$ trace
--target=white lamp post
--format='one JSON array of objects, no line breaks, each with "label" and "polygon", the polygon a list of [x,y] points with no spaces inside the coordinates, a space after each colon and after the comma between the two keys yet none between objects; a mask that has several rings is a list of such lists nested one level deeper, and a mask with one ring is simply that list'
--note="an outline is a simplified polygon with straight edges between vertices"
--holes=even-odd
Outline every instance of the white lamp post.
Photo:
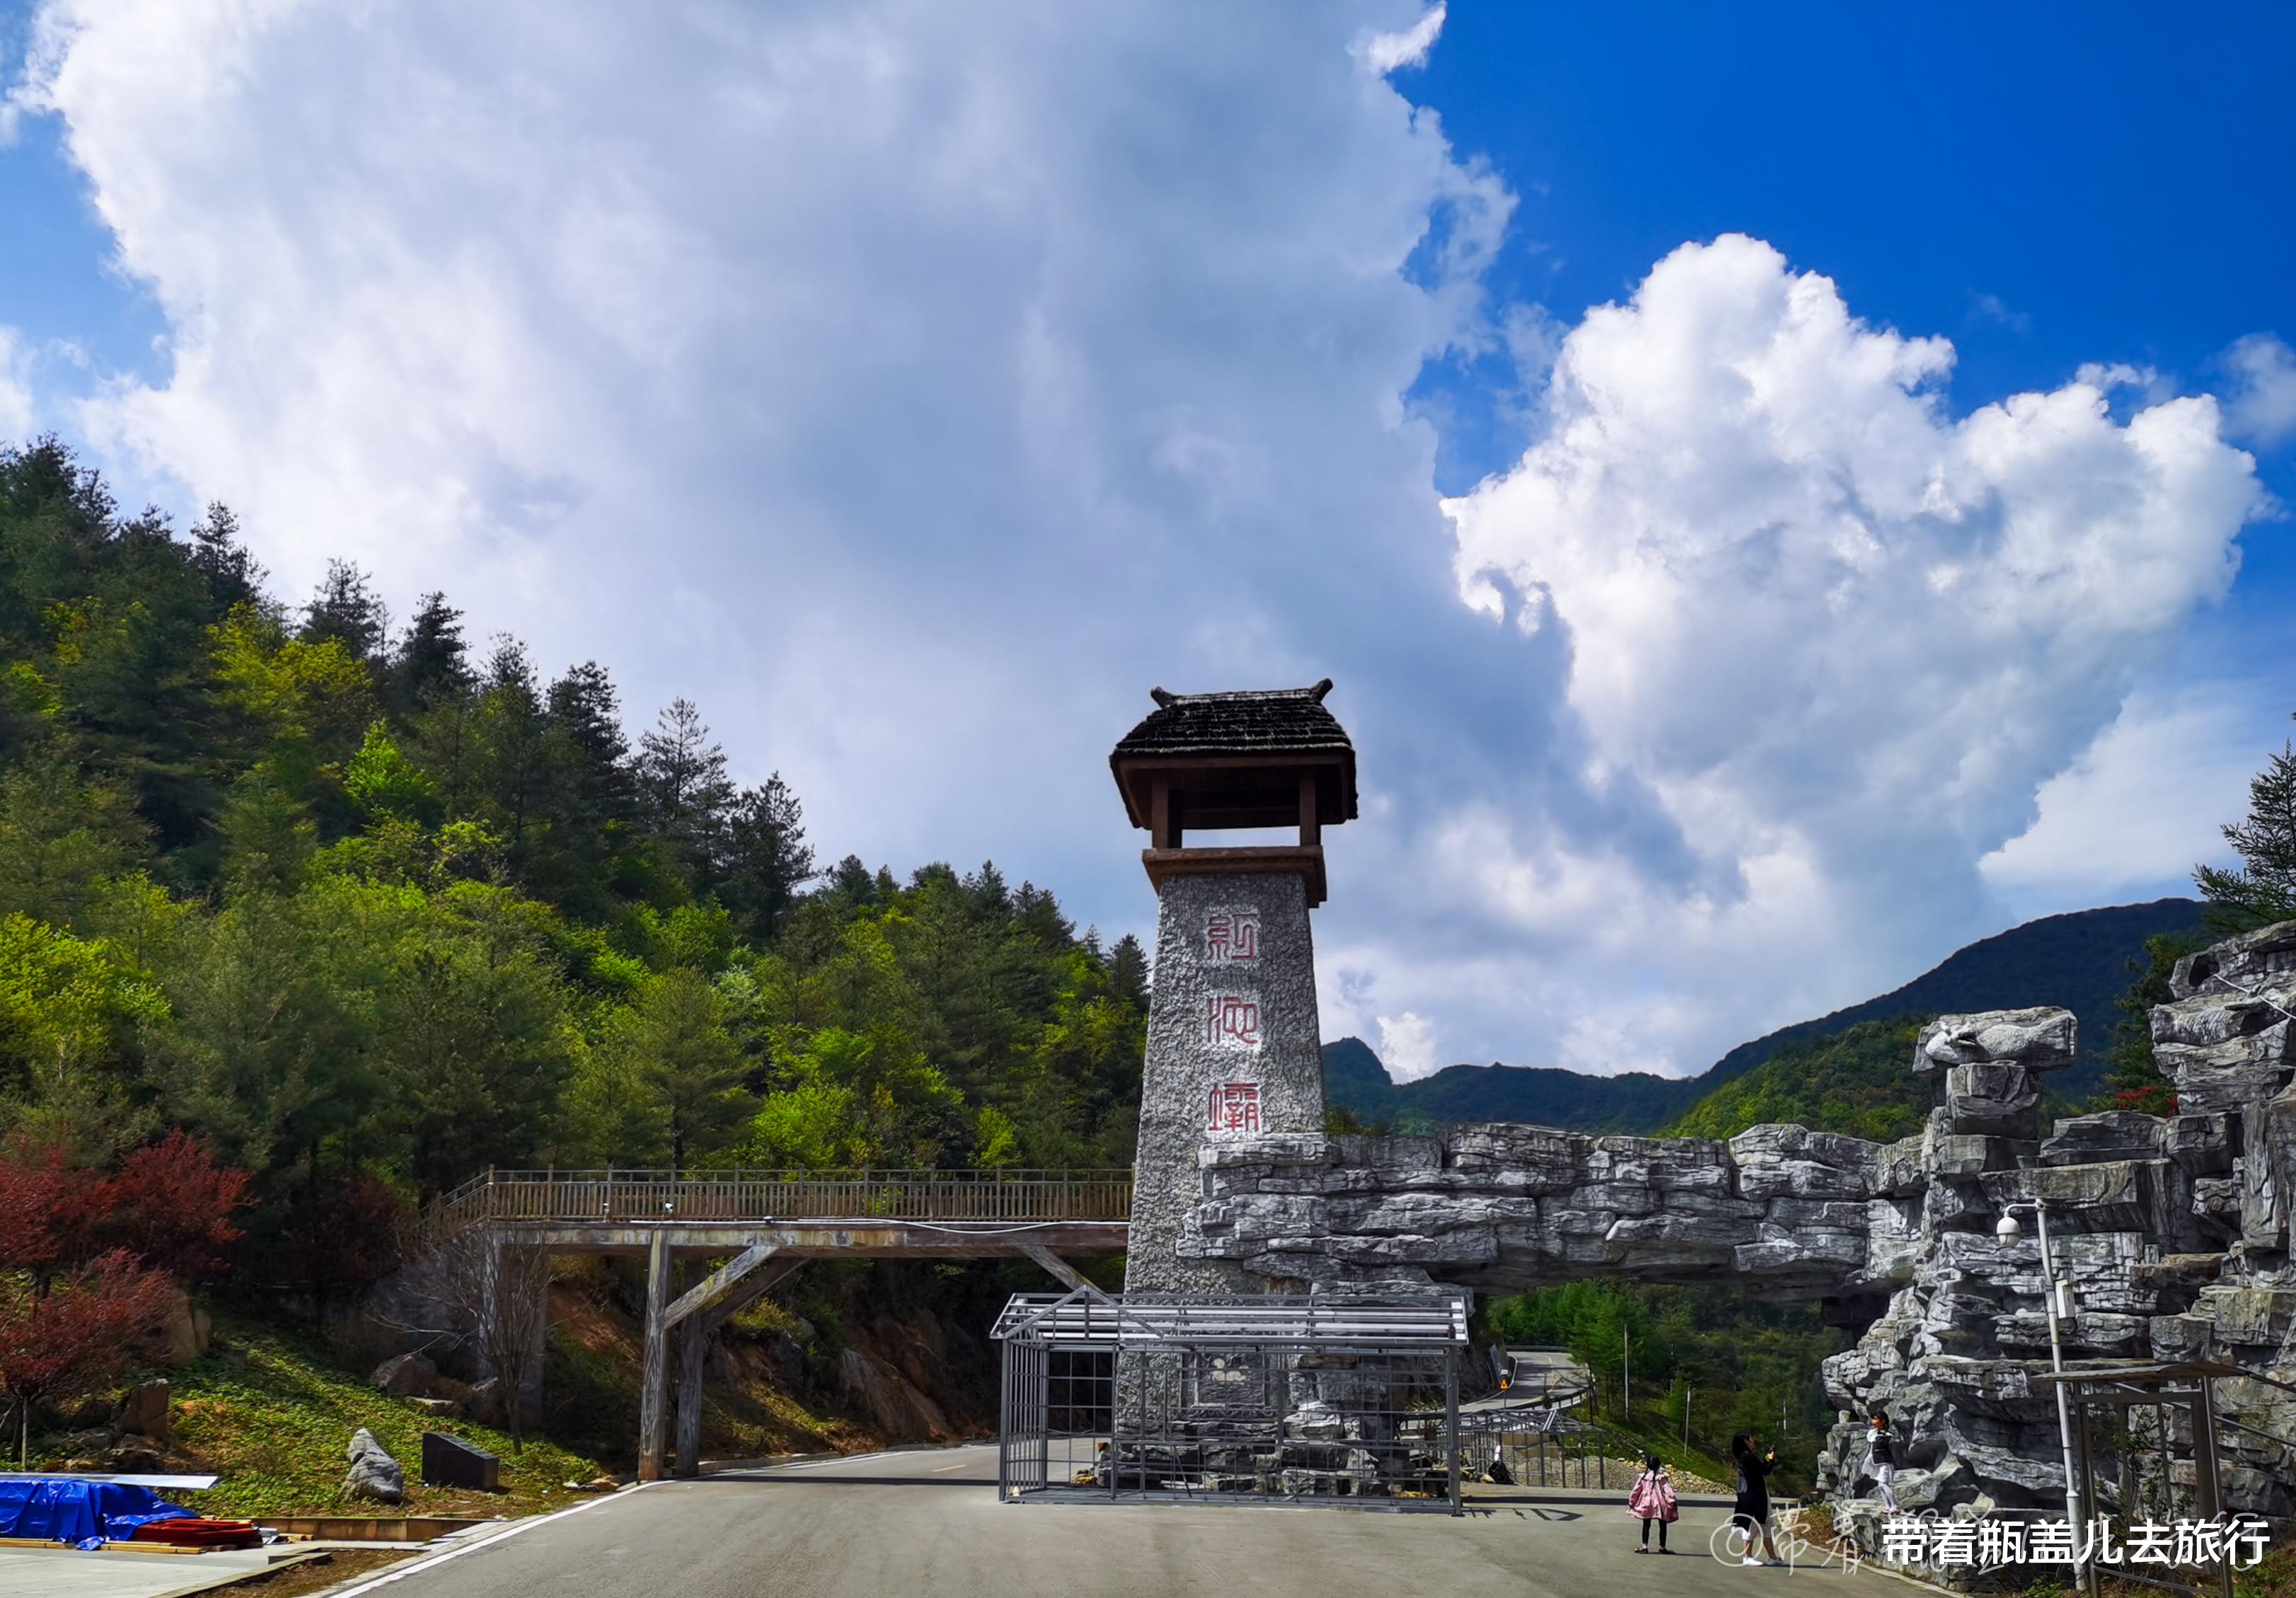
[{"label": "white lamp post", "polygon": [[[1997,1237],[2005,1246],[2016,1242],[2022,1232],[2016,1217],[2019,1211],[2030,1211],[2036,1217],[2044,1282],[2044,1312],[2048,1324],[2053,1371],[2062,1378],[2063,1368],[2060,1332],[2060,1319],[2071,1318],[2072,1306],[2070,1283],[2057,1278],[2050,1249],[2045,1208],[2036,1201],[2006,1204],[1996,1227]],[[2081,1550],[2082,1525],[2068,1393],[2062,1380],[2054,1382],[2066,1487],[2067,1520],[2077,1555]],[[2077,1563],[2074,1574],[2077,1583],[2081,1573]]]}]

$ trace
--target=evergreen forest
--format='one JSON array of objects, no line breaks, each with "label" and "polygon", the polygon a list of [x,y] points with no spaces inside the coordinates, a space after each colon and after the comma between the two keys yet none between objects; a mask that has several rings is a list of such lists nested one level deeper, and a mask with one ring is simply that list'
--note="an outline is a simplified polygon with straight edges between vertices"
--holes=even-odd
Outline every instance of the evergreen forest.
[{"label": "evergreen forest", "polygon": [[695,705],[676,700],[632,742],[610,672],[594,660],[545,667],[512,637],[474,644],[447,595],[433,592],[396,622],[361,571],[341,562],[299,603],[273,594],[221,505],[181,531],[156,511],[123,514],[99,476],[52,440],[0,452],[0,1135],[19,1168],[48,1160],[100,1173],[173,1128],[248,1178],[235,1211],[234,1279],[324,1299],[354,1292],[388,1269],[393,1218],[489,1167],[1117,1167],[1130,1163],[1144,1031],[1146,964],[1138,944],[1078,931],[1046,889],[933,862],[908,872],[814,858],[800,799],[777,775],[742,787]]}]

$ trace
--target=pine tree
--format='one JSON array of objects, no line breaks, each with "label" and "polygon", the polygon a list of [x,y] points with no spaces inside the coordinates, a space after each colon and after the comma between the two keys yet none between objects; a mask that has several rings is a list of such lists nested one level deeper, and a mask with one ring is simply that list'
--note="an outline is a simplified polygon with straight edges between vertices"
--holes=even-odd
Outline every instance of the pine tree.
[{"label": "pine tree", "polygon": [[242,545],[237,519],[222,503],[210,503],[202,520],[193,526],[191,566],[204,576],[219,610],[258,599],[267,574]]},{"label": "pine tree", "polygon": [[2210,903],[2210,922],[2223,931],[2241,931],[2296,917],[2296,748],[2285,745],[2250,783],[2250,814],[2243,820],[2223,826],[2222,834],[2242,858],[2240,868],[2229,870],[2202,865],[2195,869],[2194,881]]},{"label": "pine tree", "polygon": [[1144,1012],[1149,1004],[1148,961],[1142,945],[1133,934],[1125,933],[1111,949],[1110,958],[1111,990],[1120,1001]]},{"label": "pine tree", "polygon": [[726,756],[692,702],[680,696],[659,715],[655,727],[642,735],[637,773],[652,830],[668,842],[695,891],[706,892],[720,879],[727,850],[728,826],[735,790],[727,772]]},{"label": "pine tree", "polygon": [[796,796],[776,772],[763,784],[742,791],[732,808],[728,829],[728,859],[719,894],[750,936],[765,941],[775,938],[804,884],[816,875],[812,848],[805,841],[801,807]]},{"label": "pine tree", "polygon": [[325,576],[307,605],[300,636],[306,643],[321,643],[330,638],[340,639],[353,654],[370,662],[381,661],[390,625],[389,608],[373,588],[370,576],[350,561],[330,560]]},{"label": "pine tree", "polygon": [[691,1160],[721,1147],[754,1106],[743,1086],[746,1067],[727,1028],[726,1006],[705,977],[691,969],[675,968],[654,979],[633,1010],[625,1013],[609,1045],[630,1061],[660,1111],[672,1165],[682,1168]]},{"label": "pine tree", "polygon": [[412,712],[469,691],[476,682],[467,660],[468,649],[461,627],[463,612],[448,604],[442,591],[423,594],[388,667],[391,697],[403,712]]},{"label": "pine tree", "polygon": [[547,726],[533,668],[522,644],[504,635],[496,639],[471,728],[476,780],[490,822],[503,843],[512,875],[522,881],[542,838],[553,776],[546,745]]}]

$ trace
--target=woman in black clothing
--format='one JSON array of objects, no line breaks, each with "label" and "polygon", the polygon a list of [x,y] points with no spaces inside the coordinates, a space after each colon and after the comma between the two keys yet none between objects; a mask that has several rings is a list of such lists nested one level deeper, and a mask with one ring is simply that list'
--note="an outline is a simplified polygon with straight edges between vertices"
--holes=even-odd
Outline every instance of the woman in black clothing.
[{"label": "woman in black clothing", "polygon": [[1737,1470],[1736,1497],[1733,1519],[1747,1534],[1747,1547],[1741,1564],[1758,1567],[1766,1561],[1752,1555],[1752,1543],[1758,1532],[1767,1561],[1775,1564],[1779,1561],[1768,1523],[1769,1508],[1767,1479],[1775,1464],[1775,1450],[1757,1455],[1751,1434],[1742,1431],[1732,1436],[1731,1455]]}]

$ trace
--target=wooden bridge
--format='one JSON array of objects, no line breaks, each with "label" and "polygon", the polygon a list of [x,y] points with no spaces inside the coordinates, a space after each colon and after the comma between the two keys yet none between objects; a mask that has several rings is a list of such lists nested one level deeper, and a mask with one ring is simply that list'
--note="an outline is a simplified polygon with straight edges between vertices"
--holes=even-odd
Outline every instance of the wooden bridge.
[{"label": "wooden bridge", "polygon": [[[1118,1255],[1125,1250],[1133,1186],[1130,1170],[867,1171],[490,1170],[430,1204],[420,1221],[425,1253],[470,1247],[645,1257],[648,1266],[638,1457],[642,1480],[664,1475],[669,1337],[676,1332],[680,1347],[675,1471],[687,1476],[698,1471],[702,1366],[709,1338],[730,1317],[810,1259],[873,1258],[1028,1258],[1070,1287],[1084,1285],[1066,1259]],[[496,1305],[492,1313],[532,1315],[540,1331],[545,1304]],[[676,1280],[711,1258],[726,1262],[697,1282]]]}]

